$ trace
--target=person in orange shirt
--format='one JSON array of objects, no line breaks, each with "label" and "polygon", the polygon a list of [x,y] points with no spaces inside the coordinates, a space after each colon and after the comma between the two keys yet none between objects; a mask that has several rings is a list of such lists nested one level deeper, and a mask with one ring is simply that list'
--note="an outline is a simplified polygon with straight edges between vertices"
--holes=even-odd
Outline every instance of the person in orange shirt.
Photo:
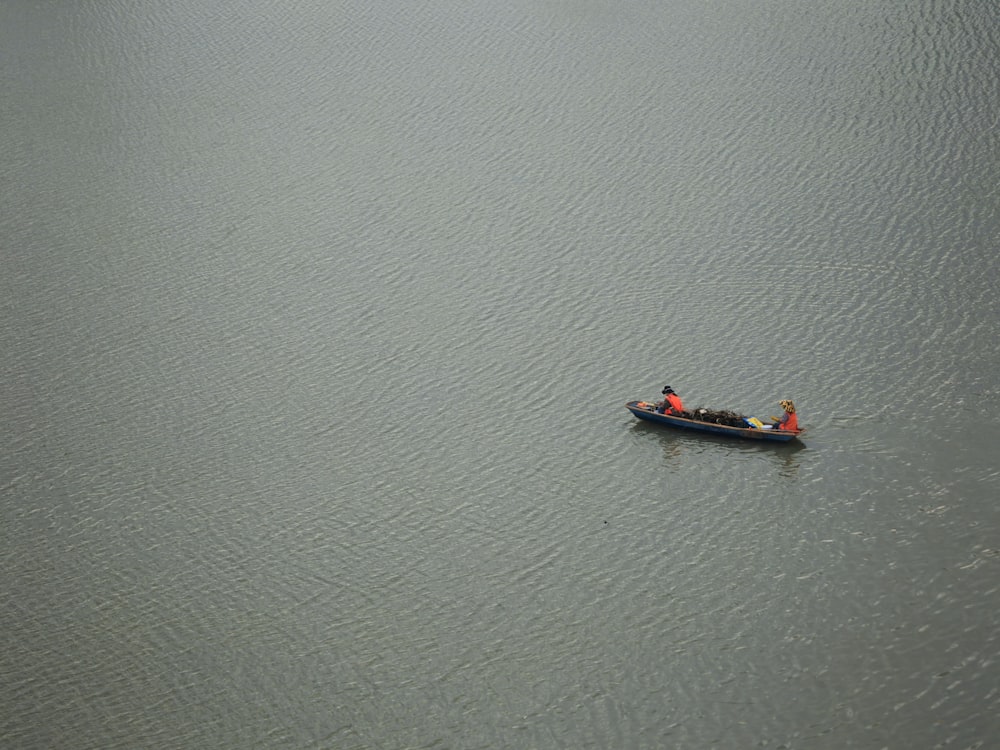
[{"label": "person in orange shirt", "polygon": [[684,409],[682,401],[679,396],[675,393],[669,385],[666,385],[661,392],[665,397],[657,406],[657,411],[664,414],[681,415]]},{"label": "person in orange shirt", "polygon": [[785,412],[778,423],[775,426],[776,429],[788,431],[798,431],[797,418],[796,410],[794,404],[791,400],[781,400],[779,404]]}]

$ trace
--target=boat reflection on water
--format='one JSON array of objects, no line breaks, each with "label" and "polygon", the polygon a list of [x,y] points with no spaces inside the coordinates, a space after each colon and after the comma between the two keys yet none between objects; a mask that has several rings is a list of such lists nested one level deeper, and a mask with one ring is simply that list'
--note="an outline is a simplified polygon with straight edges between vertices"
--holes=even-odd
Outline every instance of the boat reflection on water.
[{"label": "boat reflection on water", "polygon": [[685,459],[696,454],[711,454],[715,459],[727,455],[739,461],[766,460],[776,465],[779,477],[790,479],[796,477],[803,458],[810,453],[808,446],[797,440],[781,442],[735,440],[715,434],[661,429],[656,424],[645,421],[631,423],[630,432],[634,435],[657,440],[662,448],[665,461],[664,468],[672,472],[685,469]]}]

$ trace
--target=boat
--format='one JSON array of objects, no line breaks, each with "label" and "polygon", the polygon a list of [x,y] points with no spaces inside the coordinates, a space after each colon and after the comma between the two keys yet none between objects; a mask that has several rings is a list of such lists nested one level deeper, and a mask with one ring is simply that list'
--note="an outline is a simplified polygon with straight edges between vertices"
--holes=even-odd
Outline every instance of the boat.
[{"label": "boat", "polygon": [[762,424],[759,420],[729,412],[721,412],[699,409],[691,412],[685,411],[683,415],[665,414],[657,412],[653,403],[640,401],[630,401],[624,406],[639,419],[680,428],[739,438],[772,442],[787,442],[797,438],[804,430],[800,429],[795,431],[781,430]]}]

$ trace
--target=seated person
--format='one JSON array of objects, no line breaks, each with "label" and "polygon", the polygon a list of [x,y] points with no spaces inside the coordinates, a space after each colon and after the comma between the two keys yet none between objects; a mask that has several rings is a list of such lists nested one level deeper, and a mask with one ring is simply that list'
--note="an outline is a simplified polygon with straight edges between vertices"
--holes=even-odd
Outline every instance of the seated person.
[{"label": "seated person", "polygon": [[796,410],[794,404],[791,400],[783,400],[779,402],[784,412],[779,422],[775,425],[775,429],[798,432],[798,430]]},{"label": "seated person", "polygon": [[656,412],[681,416],[684,408],[681,399],[672,389],[668,384],[661,392],[664,396],[664,400],[657,404]]}]

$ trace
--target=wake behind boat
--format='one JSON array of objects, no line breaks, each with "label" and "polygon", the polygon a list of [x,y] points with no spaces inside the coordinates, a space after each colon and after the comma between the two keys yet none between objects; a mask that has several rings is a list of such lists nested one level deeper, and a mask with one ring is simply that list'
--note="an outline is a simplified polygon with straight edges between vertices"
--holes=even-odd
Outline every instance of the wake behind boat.
[{"label": "wake behind boat", "polygon": [[694,411],[683,411],[678,414],[668,414],[657,411],[655,404],[642,401],[631,401],[626,404],[626,408],[640,419],[675,427],[741,438],[774,442],[786,442],[796,438],[803,430],[788,430],[778,429],[771,425],[766,425],[754,418],[727,411],[715,411],[704,409],[698,409]]}]

